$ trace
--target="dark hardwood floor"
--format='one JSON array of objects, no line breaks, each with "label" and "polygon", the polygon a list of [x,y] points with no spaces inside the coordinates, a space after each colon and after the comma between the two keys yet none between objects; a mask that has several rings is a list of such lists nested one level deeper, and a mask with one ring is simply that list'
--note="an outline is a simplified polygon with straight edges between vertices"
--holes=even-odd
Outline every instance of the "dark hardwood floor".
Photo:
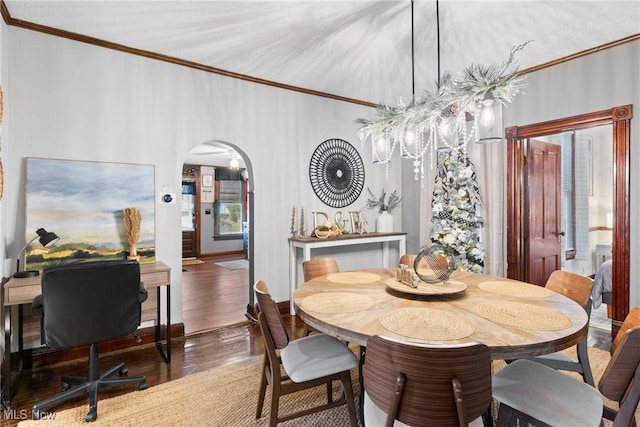
[{"label": "dark hardwood floor", "polygon": [[[245,317],[247,298],[245,285],[247,270],[227,270],[214,265],[216,261],[185,267],[183,278],[184,317],[186,336],[172,341],[172,360],[170,364],[165,363],[154,345],[142,345],[129,349],[103,354],[100,359],[103,371],[121,362],[125,362],[131,376],[145,375],[149,387],[257,355],[263,354],[263,346],[258,325]],[[32,404],[60,391],[60,376],[65,375],[77,375],[82,376],[86,374],[86,360],[74,360],[53,365],[41,366],[23,371],[13,400],[3,411],[3,415],[0,419],[0,426],[16,426],[23,416],[30,417]],[[610,343],[608,332],[590,327],[589,344],[607,350]],[[297,317],[283,316],[290,337],[295,338],[304,334],[304,325]],[[129,385],[101,391],[99,398],[103,399],[136,390]],[[50,410],[58,411],[85,404],[87,398],[79,398]]]},{"label": "dark hardwood floor", "polygon": [[223,256],[202,258],[203,264],[185,265],[182,270],[182,299],[183,319],[186,335],[247,321],[246,313],[249,300],[249,275],[247,269],[231,270],[216,265],[216,262],[241,259],[243,257],[236,255],[227,255]]}]

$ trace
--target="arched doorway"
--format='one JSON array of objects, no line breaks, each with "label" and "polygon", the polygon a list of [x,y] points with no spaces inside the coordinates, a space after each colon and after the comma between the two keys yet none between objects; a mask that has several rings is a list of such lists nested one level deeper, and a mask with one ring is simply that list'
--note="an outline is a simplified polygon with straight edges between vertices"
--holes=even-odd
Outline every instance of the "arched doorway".
[{"label": "arched doorway", "polygon": [[184,159],[182,173],[181,223],[183,238],[182,248],[183,256],[182,281],[183,289],[183,318],[186,335],[246,321],[253,308],[251,288],[253,281],[252,231],[250,226],[253,222],[253,194],[251,186],[251,164],[245,153],[234,145],[223,141],[209,141],[193,147]]}]

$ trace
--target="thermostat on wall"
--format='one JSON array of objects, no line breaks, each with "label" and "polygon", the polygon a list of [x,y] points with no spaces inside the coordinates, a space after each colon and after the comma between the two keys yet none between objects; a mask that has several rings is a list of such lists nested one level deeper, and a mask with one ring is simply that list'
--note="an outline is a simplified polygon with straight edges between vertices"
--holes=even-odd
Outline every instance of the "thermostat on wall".
[{"label": "thermostat on wall", "polygon": [[160,203],[167,204],[175,204],[176,200],[175,193],[168,193],[162,192],[160,193],[159,194],[159,199]]}]

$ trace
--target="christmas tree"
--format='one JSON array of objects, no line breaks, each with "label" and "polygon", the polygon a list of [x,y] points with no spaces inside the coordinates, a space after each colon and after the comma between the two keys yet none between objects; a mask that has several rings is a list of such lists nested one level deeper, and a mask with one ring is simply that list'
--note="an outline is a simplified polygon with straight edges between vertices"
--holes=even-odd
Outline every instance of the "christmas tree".
[{"label": "christmas tree", "polygon": [[440,244],[452,250],[458,270],[482,273],[484,265],[484,248],[481,241],[481,233],[482,219],[479,214],[482,203],[476,178],[475,168],[464,149],[453,149],[439,152],[438,159],[438,171],[434,186],[432,204],[432,221],[430,237],[432,242]]}]

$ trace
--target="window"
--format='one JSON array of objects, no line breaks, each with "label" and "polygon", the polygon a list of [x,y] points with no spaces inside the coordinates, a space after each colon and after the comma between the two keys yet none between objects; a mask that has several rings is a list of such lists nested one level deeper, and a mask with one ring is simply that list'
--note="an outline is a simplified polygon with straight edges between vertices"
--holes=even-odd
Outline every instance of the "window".
[{"label": "window", "polygon": [[575,185],[574,150],[574,140],[572,132],[561,133],[562,188],[563,230],[565,233],[564,240],[564,250],[566,255],[566,259],[572,259],[575,257],[576,231],[575,203],[575,195],[574,191]]},{"label": "window", "polygon": [[216,174],[215,191],[216,195],[214,205],[214,238],[219,239],[229,239],[242,238],[243,226],[243,222],[246,221],[246,183],[243,177],[242,171],[231,170],[224,168],[216,168]]}]

